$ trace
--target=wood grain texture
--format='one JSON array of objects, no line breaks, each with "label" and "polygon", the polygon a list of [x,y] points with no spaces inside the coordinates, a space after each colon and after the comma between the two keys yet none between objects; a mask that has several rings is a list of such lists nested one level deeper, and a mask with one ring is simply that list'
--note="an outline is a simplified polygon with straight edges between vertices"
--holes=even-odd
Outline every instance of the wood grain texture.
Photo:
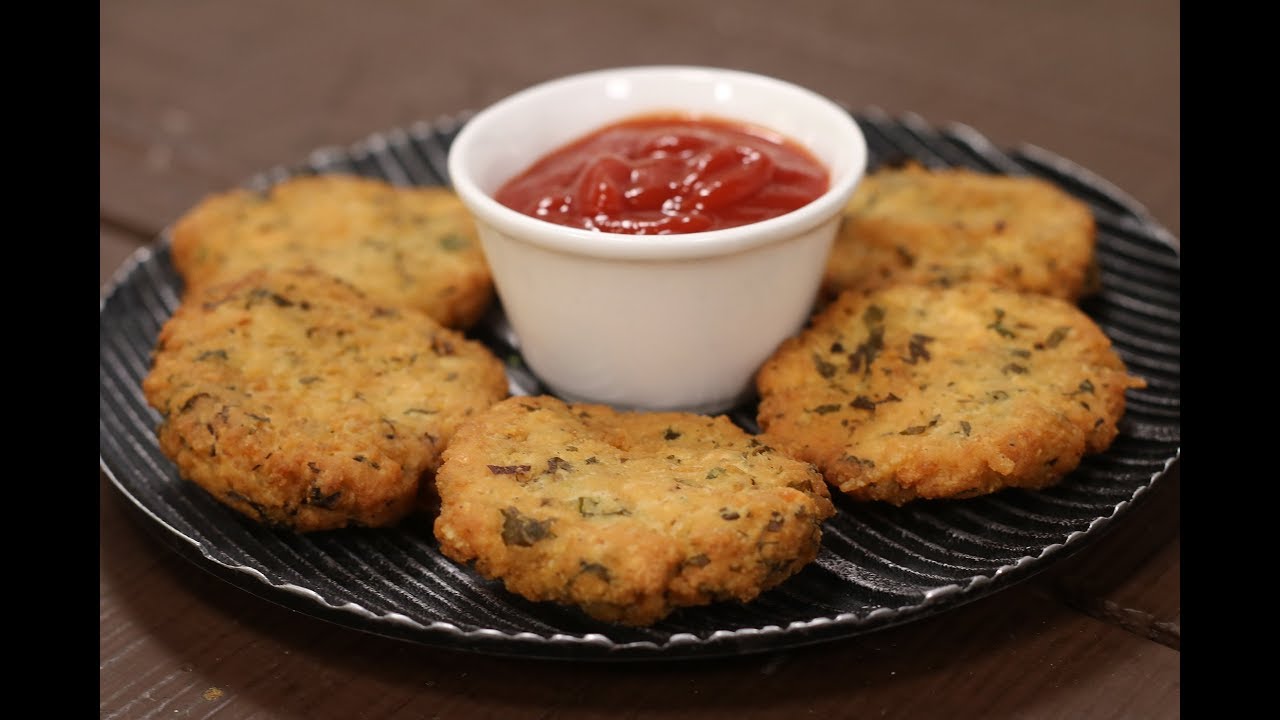
[{"label": "wood grain texture", "polygon": [[[855,108],[917,113],[930,124],[964,123],[1006,149],[1027,142],[1077,162],[1122,188],[1176,236],[1180,233],[1180,5],[1170,0],[1136,0],[1029,3],[1004,0],[940,3],[923,0],[649,0],[626,3],[552,0],[523,4],[489,0],[400,1],[282,0],[252,4],[203,1],[117,0],[101,7],[100,283],[200,198],[275,165],[296,163],[316,148],[353,143],[372,133],[481,107],[532,83],[591,68],[652,63],[708,64],[761,72],[800,83]],[[813,648],[727,660],[613,665],[517,661],[429,648],[367,635],[292,612],[233,587],[169,551],[100,473],[100,718],[703,718],[885,717],[892,718],[1176,718],[1180,716],[1180,471],[1176,471],[1104,537],[1023,584],[935,617]]]},{"label": "wood grain texture", "polygon": [[1179,652],[1068,608],[1023,585],[933,618],[847,640],[792,651],[725,660],[615,665],[523,661],[437,650],[360,633],[302,616],[234,588],[161,547],[104,479],[101,489],[101,717],[370,718],[451,717],[538,718],[666,718],[924,717],[979,717],[1092,718],[1177,717]]},{"label": "wood grain texture", "polygon": [[1132,194],[1177,236],[1180,228],[1178,3],[1163,1],[1049,3],[802,0],[686,3],[676,0],[617,3],[552,0],[531,4],[454,0],[425,3],[286,0],[243,13],[209,0],[181,3],[123,0],[104,8],[102,20],[102,166],[113,181],[101,194],[104,213],[144,226],[172,218],[203,195],[276,164],[296,162],[317,147],[354,142],[367,134],[480,107],[532,83],[573,72],[629,64],[676,63],[717,65],[767,73],[811,87],[853,107],[876,106],[891,112],[916,112],[935,124],[959,122],[976,127],[1002,146],[1033,143],[1091,168]]},{"label": "wood grain texture", "polygon": [[1084,613],[1179,650],[1181,616],[1180,467],[1176,465],[1170,475],[1154,487],[1140,508],[1097,541],[1095,546],[1059,564],[1052,573],[1034,581],[1035,585],[1049,595]]}]

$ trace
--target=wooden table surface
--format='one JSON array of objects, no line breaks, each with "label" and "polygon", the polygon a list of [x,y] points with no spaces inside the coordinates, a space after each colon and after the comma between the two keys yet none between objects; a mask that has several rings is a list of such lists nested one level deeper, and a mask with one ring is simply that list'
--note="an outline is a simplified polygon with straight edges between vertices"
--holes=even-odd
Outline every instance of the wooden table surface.
[{"label": "wooden table surface", "polygon": [[[1090,0],[1059,3],[800,0],[635,0],[631,2],[451,0],[351,2],[296,0],[269,2],[117,0],[101,5],[100,252],[103,287],[125,259],[206,194],[236,185],[258,171],[299,160],[318,147],[351,144],[370,133],[479,108],[537,81],[588,69],[652,63],[726,66],[769,74],[810,87],[852,107],[916,113],[932,124],[964,122],[1005,148],[1028,142],[1075,161],[1125,190],[1177,237],[1180,219],[1180,14],[1173,0]],[[807,648],[729,659],[618,665],[517,660],[442,650],[362,633],[282,608],[214,577],[159,542],[100,471],[100,718],[579,718],[612,717],[1171,718],[1180,716],[1180,473],[1176,468],[1107,535],[1027,581],[931,618]]]}]

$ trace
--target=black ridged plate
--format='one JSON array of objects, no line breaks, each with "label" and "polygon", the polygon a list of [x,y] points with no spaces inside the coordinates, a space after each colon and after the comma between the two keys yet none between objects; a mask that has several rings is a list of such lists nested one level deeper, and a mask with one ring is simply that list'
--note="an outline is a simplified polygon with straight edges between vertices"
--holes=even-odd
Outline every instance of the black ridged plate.
[{"label": "black ridged plate", "polygon": [[[973,129],[958,124],[935,128],[913,114],[891,117],[873,108],[853,113],[867,136],[871,168],[911,157],[931,167],[961,166],[1000,174],[1028,174],[1046,178],[1088,203],[1097,217],[1103,290],[1081,305],[1109,336],[1131,371],[1147,379],[1146,389],[1130,391],[1119,436],[1107,453],[1088,458],[1058,486],[1039,492],[1012,490],[971,500],[918,502],[902,508],[837,500],[838,514],[826,523],[818,561],[748,605],[726,604],[680,610],[652,628],[627,628],[594,621],[574,609],[528,602],[441,556],[427,517],[414,517],[394,529],[353,529],[304,535],[266,529],[225,508],[192,483],[182,481],[157,445],[154,430],[159,418],[147,405],[139,389],[160,327],[179,303],[181,282],[170,263],[167,233],[131,257],[103,294],[100,311],[100,463],[105,473],[160,537],[205,569],[254,594],[318,618],[379,635],[430,645],[498,655],[609,660],[722,656],[793,647],[865,633],[936,614],[1011,586],[1085,546],[1128,512],[1167,472],[1180,455],[1180,257],[1177,241],[1119,189],[1074,163],[1032,146],[1000,151]],[[274,168],[246,183],[258,189],[298,173],[353,172],[405,184],[447,184],[446,155],[465,115],[377,134],[349,148],[318,150],[299,166]],[[516,355],[515,339],[497,307],[474,333],[504,359]],[[519,395],[543,391],[519,363],[509,365],[512,391]],[[739,408],[730,416],[754,432],[754,406]]]}]

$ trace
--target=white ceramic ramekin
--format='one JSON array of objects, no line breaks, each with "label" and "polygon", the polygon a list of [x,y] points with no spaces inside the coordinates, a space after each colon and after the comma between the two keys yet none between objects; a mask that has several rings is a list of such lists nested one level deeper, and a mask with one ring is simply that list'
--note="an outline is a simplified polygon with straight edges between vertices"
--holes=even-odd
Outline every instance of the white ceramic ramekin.
[{"label": "white ceramic ramekin", "polygon": [[[782,340],[800,330],[811,310],[842,211],[865,172],[867,154],[864,137],[848,111],[813,91],[770,77],[725,69],[679,66],[644,66],[595,71],[554,80],[522,90],[478,112],[462,127],[451,146],[447,166],[456,192],[472,213],[501,300],[529,368],[556,394],[567,400],[605,403],[621,409],[716,413],[730,409],[750,395],[755,372]],[[637,115],[670,111],[700,114],[766,126],[805,146],[830,172],[830,189],[811,204],[776,218],[723,230],[656,236],[613,234],[566,227],[518,213],[492,198],[502,184],[543,155],[609,123]]]}]

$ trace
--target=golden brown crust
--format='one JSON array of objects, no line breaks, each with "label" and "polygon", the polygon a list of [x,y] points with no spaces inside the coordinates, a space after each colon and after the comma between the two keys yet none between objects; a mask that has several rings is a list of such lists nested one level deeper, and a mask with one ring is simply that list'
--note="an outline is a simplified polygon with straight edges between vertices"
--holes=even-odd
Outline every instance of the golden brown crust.
[{"label": "golden brown crust", "polygon": [[990,493],[1006,487],[1043,488],[1056,482],[1076,467],[1084,454],[1104,451],[1115,438],[1125,403],[1125,390],[1146,384],[1129,374],[1107,338],[1086,314],[1065,300],[974,283],[948,288],[902,285],[868,293],[847,292],[817,315],[808,329],[784,342],[757,374],[761,399],[757,416],[767,443],[817,465],[831,484],[853,498],[901,504],[919,498],[961,498]]},{"label": "golden brown crust", "polygon": [[439,456],[458,424],[508,395],[503,364],[485,347],[411,309],[395,309],[373,302],[348,283],[316,271],[260,270],[234,282],[209,286],[184,302],[162,328],[143,390],[147,400],[164,418],[156,431],[162,451],[174,461],[182,476],[198,484],[223,503],[260,522],[304,532],[355,525],[383,526],[395,523],[412,510],[420,481],[439,465]]},{"label": "golden brown crust", "polygon": [[1021,291],[1075,300],[1097,288],[1094,250],[1097,236],[1093,215],[1086,205],[1049,182],[1036,178],[985,174],[958,168],[932,171],[914,164],[875,171],[862,180],[848,206],[827,264],[822,291],[823,302],[830,302],[844,289],[870,290],[902,282],[943,287],[970,281],[986,282]]},{"label": "golden brown crust", "polygon": [[577,605],[596,619],[643,626],[662,619],[676,608],[729,600],[748,601],[786,579],[817,556],[821,522],[835,513],[825,485],[815,469],[764,446],[726,418],[682,413],[628,413],[590,404],[569,405],[549,396],[509,398],[463,425],[453,439],[436,480],[442,507],[434,528],[443,554],[461,563],[472,562],[485,577],[501,578],[508,590],[532,600]]},{"label": "golden brown crust", "polygon": [[211,283],[233,279],[259,267],[313,267],[351,282],[379,303],[417,308],[450,328],[468,328],[478,320],[493,299],[492,280],[470,216],[451,189],[440,187],[400,187],[372,178],[332,174],[289,178],[262,195],[241,188],[208,196],[178,220],[172,231],[172,259],[190,294]]}]

